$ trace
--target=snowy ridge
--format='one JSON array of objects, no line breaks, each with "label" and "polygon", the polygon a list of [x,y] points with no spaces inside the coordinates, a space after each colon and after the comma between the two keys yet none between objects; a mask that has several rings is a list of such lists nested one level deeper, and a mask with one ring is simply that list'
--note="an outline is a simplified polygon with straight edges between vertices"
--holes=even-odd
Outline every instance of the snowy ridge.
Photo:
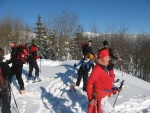
[{"label": "snowy ridge", "polygon": [[88,37],[89,38],[97,37],[101,35],[100,34],[91,32],[84,32],[83,35]]},{"label": "snowy ridge", "polygon": [[[26,93],[22,95],[19,94],[18,89],[18,85],[14,76],[13,80],[13,84],[11,85],[20,113],[87,113],[87,109],[88,103],[87,96],[86,92],[82,92],[82,86],[83,82],[81,82],[80,86],[76,87],[77,93],[71,92],[70,93],[70,88],[71,76],[73,72],[74,66],[73,68],[73,64],[79,62],[76,60],[70,60],[61,62],[59,61],[54,61],[42,59],[40,64],[40,60],[38,60],[39,67],[41,63],[41,71],[40,76],[42,80],[41,82],[33,83],[28,83],[26,82],[28,70],[28,65],[24,65],[23,70],[23,77],[25,85],[25,89]],[[127,74],[121,72],[117,70],[115,70],[116,79],[120,79],[120,81],[115,85],[120,85],[118,84],[122,81],[121,80],[125,80],[125,85],[123,86],[123,90],[121,91],[115,106],[116,113],[150,113],[150,84],[144,81]],[[16,113],[16,107],[12,96],[12,113]],[[75,74],[73,80],[74,84],[76,82],[77,78],[77,73],[78,69],[76,67],[75,72]],[[109,99],[112,105],[113,104],[117,95],[112,95],[112,98],[109,98]],[[34,71],[33,74],[34,76]]]}]

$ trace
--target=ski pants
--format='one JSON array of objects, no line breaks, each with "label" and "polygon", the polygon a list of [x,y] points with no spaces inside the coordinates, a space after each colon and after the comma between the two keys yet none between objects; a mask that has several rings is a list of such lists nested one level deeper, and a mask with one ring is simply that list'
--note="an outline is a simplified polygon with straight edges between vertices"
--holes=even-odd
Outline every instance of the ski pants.
[{"label": "ski pants", "polygon": [[78,71],[78,76],[77,80],[76,85],[79,86],[82,78],[83,76],[83,91],[86,91],[86,84],[88,77],[88,71],[82,70],[81,66]]},{"label": "ski pants", "polygon": [[39,76],[39,69],[36,59],[32,58],[30,58],[29,61],[29,72],[28,77],[32,77],[32,73],[34,67],[35,70],[35,76]]},{"label": "ski pants", "polygon": [[111,92],[106,92],[99,89],[95,89],[96,97],[97,104],[95,105],[91,105],[89,102],[88,107],[88,113],[104,113],[106,112],[103,112],[102,107],[102,99],[107,96],[111,94]]},{"label": "ski pants", "polygon": [[16,65],[15,67],[15,65],[11,67],[12,73],[14,76],[15,74],[17,79],[19,86],[20,84],[20,90],[24,90],[24,83],[22,77],[22,71],[23,65]]},{"label": "ski pants", "polygon": [[0,104],[2,113],[11,113],[11,105],[10,107],[11,102],[11,98],[10,89],[9,92],[6,86],[3,90],[3,91],[0,92]]}]

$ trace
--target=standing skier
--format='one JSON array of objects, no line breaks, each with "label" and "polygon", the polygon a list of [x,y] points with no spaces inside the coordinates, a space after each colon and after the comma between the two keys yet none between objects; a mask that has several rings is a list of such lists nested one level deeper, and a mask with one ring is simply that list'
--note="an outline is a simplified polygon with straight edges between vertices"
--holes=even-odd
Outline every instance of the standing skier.
[{"label": "standing skier", "polygon": [[83,91],[86,91],[86,84],[88,77],[88,73],[90,70],[90,69],[94,67],[93,61],[89,59],[89,53],[85,53],[84,55],[84,59],[83,57],[77,65],[76,66],[76,62],[74,66],[75,67],[76,67],[80,65],[81,65],[78,71],[78,76],[76,84],[76,86],[79,86],[82,78],[83,76]]},{"label": "standing skier", "polygon": [[107,68],[109,72],[110,76],[114,82],[114,80],[115,76],[114,71],[113,69],[114,65],[112,62],[112,59],[119,60],[117,61],[122,61],[122,59],[120,58],[116,58],[118,57],[114,56],[112,49],[109,47],[108,46],[108,42],[106,39],[103,43],[103,45],[104,47],[98,51],[105,50],[107,50],[108,51],[110,56],[110,60],[108,65]]},{"label": "standing skier", "polygon": [[11,113],[11,96],[10,92],[11,94],[10,88],[10,84],[12,76],[11,70],[8,64],[7,63],[2,61],[4,57],[4,51],[1,47],[0,50],[0,69],[1,73],[0,71],[1,76],[0,74],[1,78],[0,79],[2,80],[3,77],[4,80],[3,81],[0,81],[1,82],[3,82],[3,89],[2,87],[2,83],[0,86],[1,87],[0,90],[1,88],[0,93],[0,99],[2,107],[1,108],[2,113]]},{"label": "standing skier", "polygon": [[[27,44],[26,44],[29,55],[28,56],[29,70],[28,77],[28,81],[31,80],[37,81],[41,81],[41,79],[39,77],[39,68],[36,60],[39,58],[41,58],[41,57],[37,55],[37,49],[38,49],[36,45],[34,44],[29,44],[31,43]],[[35,77],[33,80],[32,72],[34,67],[35,71]]]},{"label": "standing skier", "polygon": [[18,60],[19,54],[19,50],[16,45],[15,41],[9,41],[9,45],[11,48],[12,49],[11,56],[10,60],[7,61],[8,64],[12,63],[11,70],[13,75],[16,75],[17,81],[18,79],[18,83],[20,86],[20,94],[26,93],[25,92],[24,83],[22,77],[22,73],[23,63],[19,58]]},{"label": "standing skier", "polygon": [[[107,68],[106,67],[109,63],[110,58],[109,57],[109,52],[106,50],[103,50],[99,51],[97,56],[98,60],[97,58],[97,63],[93,69],[91,74],[87,82],[86,88],[87,90],[87,94],[89,102],[88,109],[88,113],[96,113],[96,111],[98,111],[97,113],[103,113],[101,107],[101,102],[103,98],[109,95],[111,95],[112,92],[113,82],[111,78],[107,72]],[[95,93],[96,95],[96,96],[92,94]]]}]

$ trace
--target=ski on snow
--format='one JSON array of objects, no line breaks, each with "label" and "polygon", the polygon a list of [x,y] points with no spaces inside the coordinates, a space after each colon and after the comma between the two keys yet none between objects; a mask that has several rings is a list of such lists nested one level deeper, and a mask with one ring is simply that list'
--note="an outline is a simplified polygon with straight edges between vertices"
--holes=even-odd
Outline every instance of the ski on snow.
[{"label": "ski on snow", "polygon": [[41,79],[37,81],[33,81],[32,83],[41,82],[42,80]]}]

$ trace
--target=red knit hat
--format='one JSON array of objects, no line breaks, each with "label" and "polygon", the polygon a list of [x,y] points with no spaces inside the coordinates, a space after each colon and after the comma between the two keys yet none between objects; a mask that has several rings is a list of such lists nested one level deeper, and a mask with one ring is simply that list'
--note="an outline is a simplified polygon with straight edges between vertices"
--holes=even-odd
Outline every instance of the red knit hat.
[{"label": "red knit hat", "polygon": [[98,52],[97,57],[98,59],[101,58],[108,56],[109,56],[109,54],[108,50],[102,50]]}]

